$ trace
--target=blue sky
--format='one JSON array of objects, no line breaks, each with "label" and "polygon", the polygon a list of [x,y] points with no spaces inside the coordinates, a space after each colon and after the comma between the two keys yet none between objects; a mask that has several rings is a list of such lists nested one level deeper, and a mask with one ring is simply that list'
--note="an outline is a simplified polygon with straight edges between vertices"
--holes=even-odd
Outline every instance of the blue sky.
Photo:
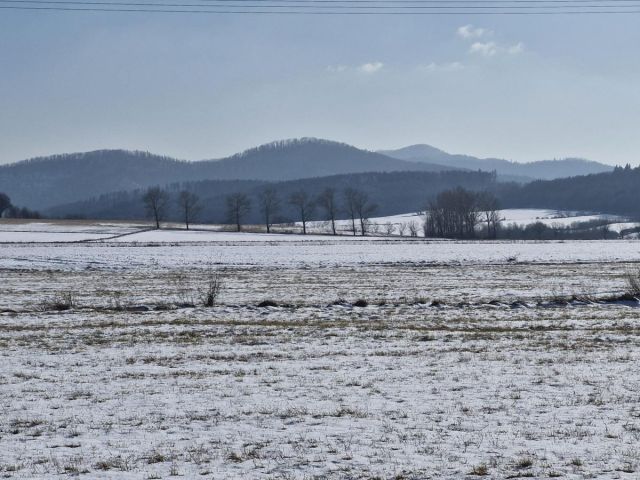
[{"label": "blue sky", "polygon": [[343,141],[367,149],[391,148],[425,142],[451,152],[526,161],[578,155],[611,164],[640,163],[640,36],[639,15],[525,17],[465,16],[374,17],[228,16],[97,13],[25,12],[3,10],[0,19],[0,164],[48,154],[107,148],[142,149],[186,159],[218,158],[275,139],[311,136]]}]

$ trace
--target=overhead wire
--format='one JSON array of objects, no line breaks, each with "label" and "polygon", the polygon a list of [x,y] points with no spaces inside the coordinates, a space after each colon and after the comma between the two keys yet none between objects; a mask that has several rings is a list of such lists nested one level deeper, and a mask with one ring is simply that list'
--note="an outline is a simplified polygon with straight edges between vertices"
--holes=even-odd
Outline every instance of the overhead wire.
[{"label": "overhead wire", "polygon": [[17,10],[84,12],[164,13],[221,14],[281,15],[558,15],[635,14],[640,13],[640,0],[194,0],[198,3],[175,2],[169,3],[160,1],[134,2],[95,0],[0,0],[0,9]]}]

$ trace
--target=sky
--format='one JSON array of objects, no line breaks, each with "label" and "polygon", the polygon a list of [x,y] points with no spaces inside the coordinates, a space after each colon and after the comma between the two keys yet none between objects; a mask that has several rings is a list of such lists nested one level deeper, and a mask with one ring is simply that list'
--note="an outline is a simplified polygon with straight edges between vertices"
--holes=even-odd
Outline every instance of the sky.
[{"label": "sky", "polygon": [[373,151],[425,142],[449,152],[526,161],[577,156],[612,164],[640,164],[640,15],[528,16],[281,16],[35,12],[0,10],[0,164],[37,156],[109,148],[137,149],[191,160],[220,158],[272,140],[302,137],[316,137],[340,141]]}]

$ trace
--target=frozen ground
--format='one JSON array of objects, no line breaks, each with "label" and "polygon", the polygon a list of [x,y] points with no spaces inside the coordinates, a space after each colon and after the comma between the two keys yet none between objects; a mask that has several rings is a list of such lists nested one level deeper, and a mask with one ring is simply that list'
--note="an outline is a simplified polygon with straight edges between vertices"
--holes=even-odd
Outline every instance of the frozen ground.
[{"label": "frozen ground", "polygon": [[[79,478],[104,479],[204,478],[209,479],[388,479],[533,478],[637,478],[640,471],[640,411],[637,394],[640,384],[640,309],[637,302],[609,302],[604,300],[626,289],[625,275],[640,266],[640,243],[631,241],[511,243],[441,242],[315,238],[306,241],[210,232],[198,241],[120,242],[0,244],[0,477],[28,479]],[[220,272],[224,287],[216,308],[199,306],[210,272]],[[257,307],[265,299],[277,306]]]}]

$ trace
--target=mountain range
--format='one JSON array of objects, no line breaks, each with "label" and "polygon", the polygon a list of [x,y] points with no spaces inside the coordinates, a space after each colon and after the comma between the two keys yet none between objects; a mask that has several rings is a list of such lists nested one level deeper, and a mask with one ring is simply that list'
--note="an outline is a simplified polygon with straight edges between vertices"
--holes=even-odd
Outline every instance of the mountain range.
[{"label": "mountain range", "polygon": [[463,155],[453,155],[427,145],[416,145],[396,150],[372,152],[341,143],[311,138],[269,143],[226,158],[216,160],[186,161],[144,152],[120,150],[106,150],[41,157],[0,166],[0,192],[8,193],[14,204],[44,211],[53,207],[82,201],[113,192],[130,191],[156,185],[207,180],[216,181],[249,180],[275,182],[368,172],[400,172],[404,171],[439,172],[456,170],[467,171],[496,171],[499,180],[516,180],[523,181],[589,174],[612,170],[611,166],[580,159],[571,159],[525,163],[519,163],[497,159],[484,159]]},{"label": "mountain range", "polygon": [[424,162],[415,162],[392,158],[378,153],[358,149],[349,145],[317,139],[301,139],[269,143],[223,159],[189,162],[143,152],[119,150],[103,150],[38,158],[0,166],[0,191],[8,194],[15,204],[43,210],[53,206],[77,201],[110,192],[136,189],[178,182],[201,180],[245,180],[282,181],[303,178],[373,171],[443,171],[445,167]]},{"label": "mountain range", "polygon": [[496,158],[479,158],[467,155],[451,154],[431,146],[423,144],[418,144],[394,150],[384,150],[377,152],[390,157],[407,161],[442,165],[447,167],[473,170],[496,171],[503,180],[512,180],[525,182],[538,179],[549,180],[566,177],[601,173],[614,170],[612,166],[580,158],[567,158],[559,160],[545,160],[522,163]]}]

